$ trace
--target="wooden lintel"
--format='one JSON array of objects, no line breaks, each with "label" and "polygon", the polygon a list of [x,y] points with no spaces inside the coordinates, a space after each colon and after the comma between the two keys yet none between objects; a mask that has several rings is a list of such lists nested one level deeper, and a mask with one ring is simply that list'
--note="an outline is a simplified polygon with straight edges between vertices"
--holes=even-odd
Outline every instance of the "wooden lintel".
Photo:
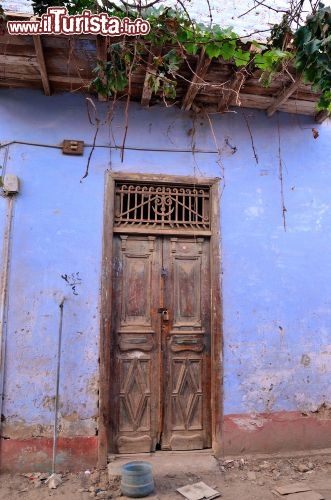
[{"label": "wooden lintel", "polygon": [[150,84],[150,77],[156,74],[156,69],[153,63],[154,57],[156,57],[160,54],[160,50],[158,49],[156,50],[151,48],[148,59],[145,76],[142,93],[141,100],[141,105],[145,107],[148,107],[152,94],[152,88]]},{"label": "wooden lintel", "polygon": [[315,122],[319,124],[323,123],[326,119],[330,117],[330,112],[326,110],[322,110],[318,112],[317,112],[315,116]]},{"label": "wooden lintel", "polygon": [[[107,37],[101,35],[97,35],[96,40],[96,52],[97,60],[103,62],[101,63],[106,63],[107,61],[108,41]],[[102,71],[100,71],[99,76],[103,83],[106,84],[106,77]],[[107,96],[105,96],[99,93],[98,96],[98,100],[101,101],[106,101],[108,100]]]},{"label": "wooden lintel", "polygon": [[45,60],[44,53],[41,39],[40,35],[33,35],[34,47],[35,47],[37,62],[38,62],[40,74],[45,95],[50,96],[51,92],[50,87],[48,75]]},{"label": "wooden lintel", "polygon": [[203,84],[203,80],[208,70],[211,60],[205,55],[205,51],[206,50],[202,49],[197,64],[196,69],[183,101],[182,105],[182,109],[186,111],[190,110],[194,100],[200,89]]},{"label": "wooden lintel", "polygon": [[222,92],[222,98],[218,102],[218,112],[222,112],[227,111],[230,105],[232,104],[236,105],[240,105],[239,98],[239,93],[242,86],[246,78],[246,75],[243,70],[238,70],[233,76],[230,81],[228,86],[225,86]]},{"label": "wooden lintel", "polygon": [[267,108],[266,112],[267,116],[271,117],[283,103],[287,101],[290,96],[297,90],[301,83],[301,75],[300,75],[286,88],[277,96],[272,104]]}]

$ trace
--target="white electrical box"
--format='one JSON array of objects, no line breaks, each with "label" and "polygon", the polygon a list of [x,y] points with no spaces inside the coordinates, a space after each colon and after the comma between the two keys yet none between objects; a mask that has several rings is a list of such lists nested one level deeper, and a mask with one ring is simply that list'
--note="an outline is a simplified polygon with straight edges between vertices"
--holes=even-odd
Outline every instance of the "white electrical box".
[{"label": "white electrical box", "polygon": [[19,179],[16,175],[10,174],[6,174],[3,178],[3,189],[4,193],[8,195],[11,194],[15,194],[19,192]]}]

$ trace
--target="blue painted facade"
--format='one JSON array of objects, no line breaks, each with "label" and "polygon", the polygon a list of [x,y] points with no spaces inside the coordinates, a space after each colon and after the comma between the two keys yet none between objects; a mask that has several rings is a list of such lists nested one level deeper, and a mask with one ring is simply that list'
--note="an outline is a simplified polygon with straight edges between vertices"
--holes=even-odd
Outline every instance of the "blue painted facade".
[{"label": "blue painted facade", "polygon": [[[99,344],[104,182],[106,170],[126,172],[221,177],[223,187],[220,201],[222,266],[224,414],[246,415],[270,412],[313,412],[324,404],[331,405],[331,260],[329,255],[331,228],[331,121],[318,126],[308,117],[280,113],[268,119],[262,111],[246,109],[211,117],[219,154],[207,118],[196,118],[175,108],[152,107],[148,110],[131,103],[126,149],[122,163],[120,153],[124,130],[124,108],[118,107],[110,127],[107,118],[107,103],[96,103],[101,124],[87,178],[82,180],[91,148],[85,146],[84,157],[63,155],[59,146],[64,139],[80,139],[91,146],[95,130],[89,121],[84,96],[70,94],[46,97],[35,91],[0,90],[0,162],[5,172],[20,177],[21,191],[15,198],[12,230],[7,324],[3,414],[3,436],[16,437],[49,436],[53,422],[53,403],[60,299],[65,295],[60,394],[61,436],[94,436],[98,425]],[[3,235],[7,200],[0,196],[0,230]],[[284,227],[280,177],[280,158],[283,172],[283,196],[286,231]],[[60,276],[65,274],[75,280],[75,290]],[[313,126],[320,134],[316,140],[312,133]]]}]

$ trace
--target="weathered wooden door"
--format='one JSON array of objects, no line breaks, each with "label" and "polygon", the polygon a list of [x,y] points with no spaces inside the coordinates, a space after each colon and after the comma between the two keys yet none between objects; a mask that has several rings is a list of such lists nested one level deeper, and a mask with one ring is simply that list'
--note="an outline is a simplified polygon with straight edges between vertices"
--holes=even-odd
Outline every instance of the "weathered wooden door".
[{"label": "weathered wooden door", "polygon": [[156,449],[175,450],[201,449],[211,446],[210,425],[210,285],[209,238],[130,235],[114,235],[113,268],[112,370],[113,374],[111,419],[113,450],[122,453],[148,452]]}]

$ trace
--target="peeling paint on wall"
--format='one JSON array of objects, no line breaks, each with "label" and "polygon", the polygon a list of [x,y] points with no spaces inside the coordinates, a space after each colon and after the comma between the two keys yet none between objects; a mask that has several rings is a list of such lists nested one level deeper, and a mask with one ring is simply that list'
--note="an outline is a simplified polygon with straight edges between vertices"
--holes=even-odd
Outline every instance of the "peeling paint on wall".
[{"label": "peeling paint on wall", "polygon": [[[33,424],[27,424],[22,420],[18,420],[14,418],[7,417],[8,423],[5,420],[2,425],[1,435],[3,439],[28,439],[32,437],[45,438],[52,438],[53,434],[53,425]],[[60,412],[58,420],[58,433],[59,437],[92,436],[97,435],[97,415],[93,418],[82,419],[78,414],[64,415]]]},{"label": "peeling paint on wall", "polygon": [[268,420],[260,416],[256,416],[252,415],[253,416],[245,417],[246,418],[233,417],[232,419],[239,428],[246,431],[251,432],[255,431],[260,428],[262,428],[267,421]]}]

